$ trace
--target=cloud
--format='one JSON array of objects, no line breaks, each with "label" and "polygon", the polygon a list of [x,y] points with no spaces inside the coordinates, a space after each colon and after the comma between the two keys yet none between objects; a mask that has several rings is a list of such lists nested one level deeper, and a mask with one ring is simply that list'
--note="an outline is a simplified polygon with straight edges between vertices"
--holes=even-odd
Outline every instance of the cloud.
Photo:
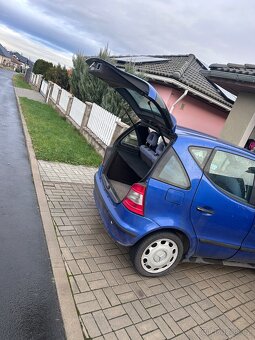
[{"label": "cloud", "polygon": [[87,55],[94,55],[108,43],[113,54],[181,54],[192,53],[208,64],[215,62],[225,62],[254,63],[254,48],[250,37],[255,33],[255,22],[253,18],[255,4],[254,0],[244,0],[240,2],[229,0],[216,0],[212,1],[196,0],[192,1],[180,0],[159,0],[155,1],[139,0],[132,2],[128,0],[74,0],[70,1],[58,0],[42,0],[38,1],[28,0],[9,0],[1,4],[0,21],[15,32],[24,32],[26,38],[52,49],[60,56],[66,53],[73,54],[77,52],[82,52]]},{"label": "cloud", "polygon": [[4,25],[0,25],[0,31],[1,43],[9,50],[16,51],[27,57],[33,61],[37,60],[39,58],[52,62],[55,64],[59,63],[68,67],[72,67],[72,53],[68,52],[60,51],[53,48],[49,47],[42,43],[34,40],[29,36],[16,32],[9,28]]}]

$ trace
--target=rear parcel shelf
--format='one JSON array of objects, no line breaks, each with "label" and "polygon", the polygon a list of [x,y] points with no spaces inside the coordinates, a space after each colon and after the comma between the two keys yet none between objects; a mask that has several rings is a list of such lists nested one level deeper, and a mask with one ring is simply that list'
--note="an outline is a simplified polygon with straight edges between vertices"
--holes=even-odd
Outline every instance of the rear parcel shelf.
[{"label": "rear parcel shelf", "polygon": [[127,163],[128,167],[129,167],[142,179],[148,172],[150,168],[140,157],[139,155],[134,154],[130,153],[132,152],[118,151],[119,155],[123,160],[123,161]]}]

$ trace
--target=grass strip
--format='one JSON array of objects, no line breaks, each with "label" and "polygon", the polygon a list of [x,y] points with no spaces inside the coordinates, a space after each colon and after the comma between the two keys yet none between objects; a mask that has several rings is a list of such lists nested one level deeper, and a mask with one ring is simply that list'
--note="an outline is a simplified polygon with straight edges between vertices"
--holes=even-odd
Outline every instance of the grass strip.
[{"label": "grass strip", "polygon": [[79,133],[76,129],[72,126],[51,107],[47,104],[21,97],[20,102],[23,114],[25,118],[32,141],[36,156],[37,159],[49,161],[62,162],[70,164],[92,166],[97,167],[100,163],[102,159],[100,155],[87,142]]},{"label": "grass strip", "polygon": [[30,90],[32,89],[30,85],[26,82],[23,74],[17,74],[13,76],[13,82],[14,86],[19,88],[30,89]]}]

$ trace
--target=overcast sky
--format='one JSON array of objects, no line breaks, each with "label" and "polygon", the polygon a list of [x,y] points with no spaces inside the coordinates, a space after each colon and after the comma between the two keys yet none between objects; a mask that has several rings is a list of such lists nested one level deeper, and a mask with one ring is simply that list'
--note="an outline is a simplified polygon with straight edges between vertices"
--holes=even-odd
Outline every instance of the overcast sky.
[{"label": "overcast sky", "polygon": [[147,54],[195,54],[197,58],[209,65],[216,62],[221,63],[233,62],[238,63],[255,63],[255,45],[253,45],[255,30],[255,0],[116,0],[0,0],[0,43],[9,49],[17,51],[34,60],[40,58],[67,66],[72,66],[72,57],[76,52],[92,55],[98,54],[99,50],[108,44],[112,54],[118,55]]}]

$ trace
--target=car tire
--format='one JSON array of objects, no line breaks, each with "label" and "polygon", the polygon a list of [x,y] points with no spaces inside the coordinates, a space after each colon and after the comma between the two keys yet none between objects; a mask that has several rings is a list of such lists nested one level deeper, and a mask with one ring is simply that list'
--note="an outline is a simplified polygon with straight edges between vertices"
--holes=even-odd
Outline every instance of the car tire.
[{"label": "car tire", "polygon": [[160,276],[168,274],[171,270],[175,268],[180,261],[183,255],[183,244],[180,238],[176,234],[169,232],[158,232],[144,238],[130,249],[130,253],[131,259],[138,273],[144,276],[153,277]]}]

